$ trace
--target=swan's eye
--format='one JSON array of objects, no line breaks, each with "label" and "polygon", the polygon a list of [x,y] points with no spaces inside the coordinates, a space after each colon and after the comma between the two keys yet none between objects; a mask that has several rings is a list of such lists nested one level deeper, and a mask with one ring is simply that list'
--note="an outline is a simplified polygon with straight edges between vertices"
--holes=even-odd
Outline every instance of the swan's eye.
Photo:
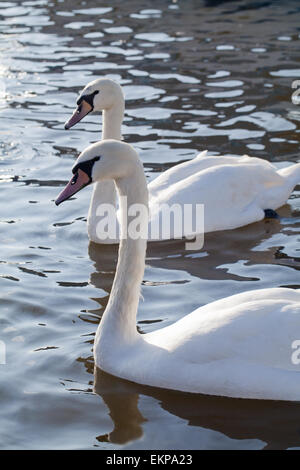
[{"label": "swan's eye", "polygon": [[78,173],[77,171],[74,175],[73,179],[72,177],[71,185],[74,185],[77,181],[78,177]]},{"label": "swan's eye", "polygon": [[93,103],[94,99],[94,96],[99,93],[99,90],[97,90],[93,92],[94,93],[84,95],[80,97],[77,101],[77,106],[80,106],[83,100],[87,102],[92,108],[94,107]]},{"label": "swan's eye", "polygon": [[81,103],[78,107],[76,112],[78,113],[76,114],[80,114],[82,109],[82,105]]},{"label": "swan's eye", "polygon": [[78,163],[73,167],[72,172],[74,176],[71,183],[72,185],[76,183],[78,176],[78,171],[79,169],[89,176],[91,182],[92,178],[91,175],[93,166],[95,162],[100,160],[102,156],[97,156],[87,161],[86,161]]}]

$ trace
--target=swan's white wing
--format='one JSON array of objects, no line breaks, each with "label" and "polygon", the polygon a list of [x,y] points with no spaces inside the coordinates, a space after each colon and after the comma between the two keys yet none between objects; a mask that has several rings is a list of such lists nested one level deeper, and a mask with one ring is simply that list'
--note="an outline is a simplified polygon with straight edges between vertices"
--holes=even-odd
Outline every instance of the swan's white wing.
[{"label": "swan's white wing", "polygon": [[205,150],[199,154],[194,158],[185,162],[178,164],[169,169],[165,171],[155,179],[149,183],[148,188],[150,197],[155,197],[159,192],[176,183],[183,180],[188,177],[200,171],[213,166],[238,162],[239,158],[238,157],[216,156],[207,156],[207,151]]},{"label": "swan's white wing", "polygon": [[194,158],[181,164],[178,164],[164,172],[148,184],[148,188],[150,197],[156,197],[159,193],[161,191],[172,185],[208,168],[231,164],[259,164],[265,166],[263,167],[274,169],[273,165],[267,161],[257,158],[245,155],[241,157],[227,156],[207,156],[207,151],[203,151]]},{"label": "swan's white wing", "polygon": [[[159,192],[156,197],[150,198],[150,206],[152,223],[155,224],[160,216],[161,209],[165,203],[170,207],[174,204],[194,204],[204,204],[204,212],[205,232],[236,228],[263,219],[264,215],[264,209],[275,209],[284,203],[289,195],[285,179],[276,172],[276,168],[268,162],[258,159],[244,156],[233,164],[213,165],[167,187]],[[185,232],[185,236],[191,235]]]},{"label": "swan's white wing", "polygon": [[300,400],[300,366],[292,363],[293,342],[300,339],[300,290],[275,288],[252,291],[228,297],[199,308],[170,326],[143,336],[149,345],[157,346],[156,353],[159,357],[163,348],[171,354],[162,354],[162,360],[160,364],[160,378],[166,388],[176,388],[176,382],[181,382],[181,390],[236,397],[293,400]]}]

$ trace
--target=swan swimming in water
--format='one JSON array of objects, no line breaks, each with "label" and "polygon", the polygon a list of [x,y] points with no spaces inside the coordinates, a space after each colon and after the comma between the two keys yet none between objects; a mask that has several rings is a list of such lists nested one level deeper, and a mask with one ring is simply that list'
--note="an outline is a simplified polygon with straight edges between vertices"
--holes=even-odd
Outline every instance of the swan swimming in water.
[{"label": "swan swimming in water", "polygon": [[[141,284],[144,272],[147,240],[142,236],[135,239],[128,236],[129,223],[126,216],[127,208],[134,204],[148,208],[148,192],[143,167],[135,150],[128,144],[113,139],[90,145],[78,158],[72,171],[74,176],[55,201],[57,205],[91,183],[100,183],[114,179],[119,195],[127,197],[127,206],[124,205],[124,198],[120,197],[121,225],[121,237],[117,267],[109,301],[97,330],[94,347],[95,364],[101,369],[111,374],[140,384],[188,392],[232,397],[300,401],[300,365],[295,365],[292,360],[294,342],[300,339],[300,291],[286,288],[272,288],[250,291],[228,297],[198,308],[170,326],[142,335],[137,332],[136,319]],[[148,226],[147,210],[141,212],[141,234]]]},{"label": "swan swimming in water", "polygon": [[[201,224],[201,234],[221,230],[234,229],[261,220],[268,214],[285,204],[295,186],[300,180],[300,163],[279,170],[268,161],[258,158],[245,155],[241,157],[219,156],[207,156],[207,152],[203,151],[193,159],[177,165],[167,170],[148,184],[150,214],[148,236],[149,241],[164,240],[178,238],[175,222],[169,232],[157,234],[151,227],[159,226],[159,218],[164,218],[163,208],[178,205],[183,208],[185,204],[204,204],[204,228]],[[65,124],[65,128],[69,129],[93,111],[103,111],[103,119],[102,140],[111,139],[121,140],[121,126],[124,115],[125,103],[122,87],[111,79],[102,78],[89,83],[82,91],[77,102],[78,106],[73,115]],[[119,234],[108,238],[99,224],[99,206],[105,203],[116,208],[116,190],[112,181],[106,181],[100,185],[95,183],[88,215],[88,233],[90,240],[99,243],[119,243]],[[195,235],[187,225],[182,228],[182,238]],[[119,220],[117,226],[119,233]]]}]

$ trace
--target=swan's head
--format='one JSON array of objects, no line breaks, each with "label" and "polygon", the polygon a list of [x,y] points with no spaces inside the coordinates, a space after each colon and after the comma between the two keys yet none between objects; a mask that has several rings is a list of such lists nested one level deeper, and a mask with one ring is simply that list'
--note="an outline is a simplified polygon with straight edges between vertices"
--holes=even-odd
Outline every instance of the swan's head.
[{"label": "swan's head", "polygon": [[134,173],[137,165],[142,166],[137,153],[131,145],[124,142],[113,140],[105,140],[91,145],[80,154],[72,169],[73,176],[63,191],[59,195],[55,202],[58,205],[71,197],[87,185],[104,180],[111,179],[116,180],[127,177]]},{"label": "swan's head", "polygon": [[120,85],[111,79],[103,78],[91,82],[86,86],[80,94],[77,101],[77,107],[72,116],[65,124],[65,129],[69,129],[79,122],[88,114],[94,111],[100,111],[109,109],[117,102],[124,103],[124,96]]}]

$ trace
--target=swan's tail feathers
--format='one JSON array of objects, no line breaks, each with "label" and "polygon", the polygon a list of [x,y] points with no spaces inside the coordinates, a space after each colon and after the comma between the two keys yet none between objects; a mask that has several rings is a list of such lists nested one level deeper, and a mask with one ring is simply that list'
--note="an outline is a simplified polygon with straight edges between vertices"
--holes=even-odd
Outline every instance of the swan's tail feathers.
[{"label": "swan's tail feathers", "polygon": [[285,178],[294,186],[299,183],[300,183],[300,163],[296,163],[298,164],[291,165],[282,169],[278,170],[278,174]]},{"label": "swan's tail feathers", "polygon": [[195,158],[202,158],[207,156],[207,152],[209,151],[205,150],[203,151],[198,154],[197,154]]}]

